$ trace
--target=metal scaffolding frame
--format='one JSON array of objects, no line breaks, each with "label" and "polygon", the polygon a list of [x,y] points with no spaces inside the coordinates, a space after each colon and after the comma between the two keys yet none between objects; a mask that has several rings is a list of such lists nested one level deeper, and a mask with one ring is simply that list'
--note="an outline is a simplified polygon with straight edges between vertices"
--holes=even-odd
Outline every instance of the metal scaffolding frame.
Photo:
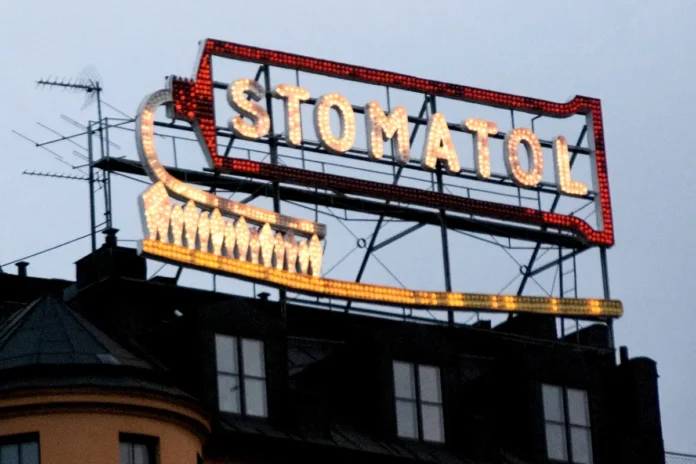
[{"label": "metal scaffolding frame", "polygon": [[[529,280],[542,273],[555,271],[552,293],[558,278],[558,297],[578,297],[578,276],[575,264],[577,256],[598,248],[604,299],[610,298],[606,248],[590,246],[574,235],[545,227],[522,226],[450,212],[441,207],[435,210],[360,196],[321,190],[307,186],[289,185],[277,180],[268,182],[249,176],[232,175],[216,170],[193,171],[178,167],[177,141],[197,141],[182,135],[164,135],[172,140],[175,166],[166,168],[171,175],[186,182],[208,187],[211,192],[248,193],[243,204],[261,196],[272,198],[273,210],[280,213],[283,202],[312,209],[316,219],[326,213],[338,220],[354,235],[345,224],[351,211],[376,216],[373,232],[366,238],[356,236],[356,248],[364,250],[355,278],[356,283],[362,280],[369,260],[376,257],[375,252],[428,225],[438,227],[440,231],[444,284],[446,291],[452,291],[448,232],[455,231],[502,248],[518,266],[519,274],[507,287],[520,277],[517,295],[523,295]],[[111,174],[145,176],[145,171],[139,162],[120,157],[112,157],[109,148],[112,144],[109,136],[116,130],[134,131],[135,118],[106,118],[102,116],[100,89],[97,83],[98,120],[89,122],[85,131],[35,144],[38,148],[82,137],[87,137],[88,175],[92,250],[96,250],[97,231],[95,186],[102,186],[106,229],[113,229]],[[274,128],[270,65],[261,64],[254,79],[263,78],[266,90],[266,105],[271,121],[270,134],[254,142],[267,145],[268,152],[233,146],[238,139],[225,127],[217,127],[218,145],[224,148],[224,157],[229,157],[233,149],[245,153],[250,160],[253,155],[266,154],[273,165],[283,164],[283,159],[299,161],[297,157],[280,152],[279,148],[300,150],[303,168],[306,163],[305,152],[330,155],[324,160],[310,162],[320,164],[322,169],[347,167],[339,160],[366,160],[366,150],[353,148],[339,158],[323,149],[318,142],[306,140],[298,147],[291,147]],[[541,194],[555,195],[548,211],[555,212],[561,196],[552,185],[541,183],[532,196],[515,185],[504,176],[494,174],[487,180],[477,179],[474,171],[463,169],[457,178],[516,189],[516,197],[521,205],[523,201],[535,201],[541,209]],[[346,311],[373,313],[373,309],[355,305],[349,300],[339,304],[301,296],[289,298],[286,291],[279,290],[283,313],[288,301]],[[411,144],[430,115],[438,110],[435,96],[425,94],[419,114],[408,118],[413,127],[410,137]],[[453,176],[445,172],[439,161],[435,172],[430,175],[430,188],[440,193],[460,186],[449,183]],[[391,181],[394,186],[412,170],[420,170],[415,161],[399,166],[383,158],[377,165],[391,168]],[[578,156],[591,154],[591,149],[581,146],[588,130],[584,125],[575,144],[569,147],[572,167]],[[380,234],[387,221],[413,222],[408,228],[379,241]],[[156,127],[184,134],[193,132],[192,127],[173,121],[155,121]],[[526,264],[519,263],[509,251],[515,249],[530,249],[531,253]],[[383,314],[387,317],[418,318],[405,306],[401,315]],[[583,209],[595,201],[596,192],[588,192]],[[455,325],[454,312],[447,311],[447,321],[432,321]],[[385,176],[385,170],[349,167]],[[541,264],[541,259],[554,250],[558,256]],[[561,337],[565,337],[566,324],[564,318],[560,318]],[[601,320],[608,325],[613,343],[613,330],[611,318]],[[390,88],[384,86],[389,110],[391,105]],[[462,132],[461,126],[449,124],[450,130]],[[226,89],[226,84],[214,82],[215,89]],[[525,241],[527,246],[516,246],[512,240]],[[354,111],[362,115],[365,109],[355,106]],[[581,318],[573,319],[577,332]],[[332,209],[343,210],[343,216],[334,213]],[[316,98],[302,104],[315,105]],[[98,152],[93,139],[96,134],[98,138]],[[544,147],[552,146],[550,141],[542,141]],[[514,128],[514,111],[509,112]],[[467,196],[471,194],[472,188],[466,187]],[[299,86],[299,71],[295,78]],[[176,278],[182,275],[179,267]],[[343,263],[345,257],[333,266]],[[498,133],[494,138],[503,138]]]}]

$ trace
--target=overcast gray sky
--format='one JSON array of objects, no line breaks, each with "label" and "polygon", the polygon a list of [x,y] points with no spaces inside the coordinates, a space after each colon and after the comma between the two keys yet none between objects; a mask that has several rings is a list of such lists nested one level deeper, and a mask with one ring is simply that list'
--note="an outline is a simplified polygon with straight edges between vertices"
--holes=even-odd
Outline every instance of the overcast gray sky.
[{"label": "overcast gray sky", "polygon": [[[695,39],[696,2],[574,1],[395,1],[355,0],[350,2],[308,1],[239,2],[233,1],[104,2],[65,0],[58,2],[7,2],[0,14],[0,61],[5,66],[0,89],[0,142],[1,146],[0,191],[2,215],[0,265],[88,232],[87,185],[78,181],[45,179],[23,176],[22,171],[76,172],[9,131],[13,129],[43,141],[53,135],[35,123],[39,122],[66,133],[78,130],[59,117],[62,113],[83,123],[94,116],[94,106],[82,110],[83,96],[35,89],[34,80],[51,75],[75,76],[92,64],[104,80],[104,100],[132,115],[145,94],[163,87],[165,75],[191,76],[199,40],[208,37],[405,73],[445,81],[562,102],[577,94],[600,98],[603,104],[609,173],[616,228],[616,246],[609,251],[612,297],[623,300],[626,315],[616,323],[617,344],[629,346],[631,356],[649,356],[658,362],[665,443],[668,450],[696,453],[694,418],[696,414],[696,350],[693,338],[695,261],[693,231],[696,227],[692,123],[696,122]],[[31,275],[74,278],[73,262],[89,251],[86,240],[31,260]],[[114,218],[123,238],[140,238],[134,197],[144,186],[115,180]],[[123,155],[134,156],[134,137],[121,134],[117,139]],[[79,147],[63,144],[55,149],[73,164],[81,161],[70,153]],[[466,291],[490,291],[481,280],[468,280]],[[598,279],[595,267],[579,278]],[[383,260],[398,260],[398,253],[384,252]],[[335,256],[342,255],[334,239]],[[428,276],[418,281],[427,287]]]}]

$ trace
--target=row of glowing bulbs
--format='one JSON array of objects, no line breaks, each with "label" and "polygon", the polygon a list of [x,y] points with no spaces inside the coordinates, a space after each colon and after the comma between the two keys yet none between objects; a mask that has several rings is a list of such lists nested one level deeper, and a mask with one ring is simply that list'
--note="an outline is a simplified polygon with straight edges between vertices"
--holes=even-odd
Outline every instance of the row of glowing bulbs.
[{"label": "row of glowing bulbs", "polygon": [[[356,137],[356,125],[353,107],[347,98],[337,93],[329,93],[321,96],[315,104],[313,113],[314,127],[321,145],[328,151],[339,154],[347,152],[353,147]],[[388,116],[376,101],[371,101],[365,107],[365,120],[369,158],[380,160],[384,154],[384,142],[396,137],[396,161],[402,164],[408,163],[411,157],[407,109],[398,105]],[[269,133],[271,125],[269,113],[254,101],[259,101],[265,94],[265,89],[254,79],[245,78],[234,81],[228,87],[227,97],[229,104],[241,115],[230,118],[229,127],[237,136],[248,139],[260,139]],[[541,182],[544,168],[541,143],[532,130],[524,128],[516,128],[505,134],[504,149],[504,159],[507,172],[515,184],[521,187],[535,187]],[[436,168],[438,160],[442,161],[448,172],[459,173],[461,167],[447,121],[441,113],[434,112],[428,119],[425,142],[421,156],[421,167],[431,170]],[[271,94],[285,101],[285,137],[290,146],[297,146],[303,143],[300,104],[310,99],[310,92],[302,87],[279,83]],[[465,130],[474,134],[474,159],[477,175],[480,179],[488,179],[491,174],[489,136],[498,134],[498,125],[489,121],[471,118],[464,121],[461,126]],[[588,190],[584,183],[571,180],[570,162],[567,143],[563,136],[558,136],[553,143],[556,181],[559,191],[566,194],[584,196]],[[332,109],[339,115],[339,135],[335,134],[329,122]],[[530,165],[529,171],[524,169],[520,160],[520,146],[524,146]]]},{"label": "row of glowing bulbs", "polygon": [[149,256],[162,257],[182,263],[259,281],[274,285],[278,285],[297,291],[339,298],[346,298],[394,304],[469,309],[485,309],[497,311],[522,311],[551,314],[584,315],[601,315],[618,316],[622,314],[622,307],[619,302],[590,299],[573,299],[456,293],[419,291],[376,285],[325,279],[318,279],[308,275],[287,272],[271,267],[267,267],[248,261],[242,261],[224,256],[196,250],[160,241],[145,240],[142,245],[144,253]]},{"label": "row of glowing bulbs", "polygon": [[189,200],[184,207],[179,203],[173,204],[162,183],[156,183],[141,195],[141,206],[147,235],[151,239],[210,253],[279,269],[319,277],[321,272],[323,249],[318,237],[315,233],[309,240],[296,241],[292,230],[284,236],[279,232],[274,232],[268,222],[259,228],[250,228],[242,215],[235,221],[225,220],[217,208],[210,212],[200,211],[194,202]]}]

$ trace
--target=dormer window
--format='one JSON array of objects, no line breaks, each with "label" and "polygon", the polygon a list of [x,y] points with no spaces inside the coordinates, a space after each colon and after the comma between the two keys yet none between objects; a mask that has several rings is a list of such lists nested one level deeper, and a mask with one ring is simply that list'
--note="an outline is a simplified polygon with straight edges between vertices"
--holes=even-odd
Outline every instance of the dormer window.
[{"label": "dormer window", "polygon": [[264,344],[260,340],[217,334],[215,338],[219,411],[257,417],[267,417],[266,382]]},{"label": "dormer window", "polygon": [[587,391],[545,384],[542,387],[547,455],[550,460],[575,464],[592,464],[592,445],[588,398]]},{"label": "dormer window", "polygon": [[401,361],[393,361],[393,370],[397,433],[398,437],[434,442],[444,442],[444,421],[440,370],[437,366],[415,364]]}]

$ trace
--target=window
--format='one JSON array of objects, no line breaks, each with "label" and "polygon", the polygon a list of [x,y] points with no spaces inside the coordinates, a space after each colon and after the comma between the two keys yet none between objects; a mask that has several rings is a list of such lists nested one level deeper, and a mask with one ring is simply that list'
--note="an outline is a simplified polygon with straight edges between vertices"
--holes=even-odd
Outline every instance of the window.
[{"label": "window", "polygon": [[267,417],[266,389],[266,382],[264,352],[263,341],[217,334],[215,339],[216,347],[217,375],[219,407],[220,411],[259,417]]},{"label": "window", "polygon": [[444,442],[444,427],[440,372],[439,367],[424,365],[420,365],[398,361],[393,361],[393,370],[397,431],[399,437],[435,442]]},{"label": "window", "polygon": [[18,435],[14,436],[0,437],[0,464],[39,464],[39,451],[38,434],[29,434],[27,435]]},{"label": "window", "polygon": [[549,459],[577,464],[592,464],[592,455],[591,432],[587,391],[543,384],[543,401],[547,454]]},{"label": "window", "polygon": [[120,464],[156,464],[156,460],[157,438],[148,436],[129,434],[120,434],[119,450],[120,456]]}]

